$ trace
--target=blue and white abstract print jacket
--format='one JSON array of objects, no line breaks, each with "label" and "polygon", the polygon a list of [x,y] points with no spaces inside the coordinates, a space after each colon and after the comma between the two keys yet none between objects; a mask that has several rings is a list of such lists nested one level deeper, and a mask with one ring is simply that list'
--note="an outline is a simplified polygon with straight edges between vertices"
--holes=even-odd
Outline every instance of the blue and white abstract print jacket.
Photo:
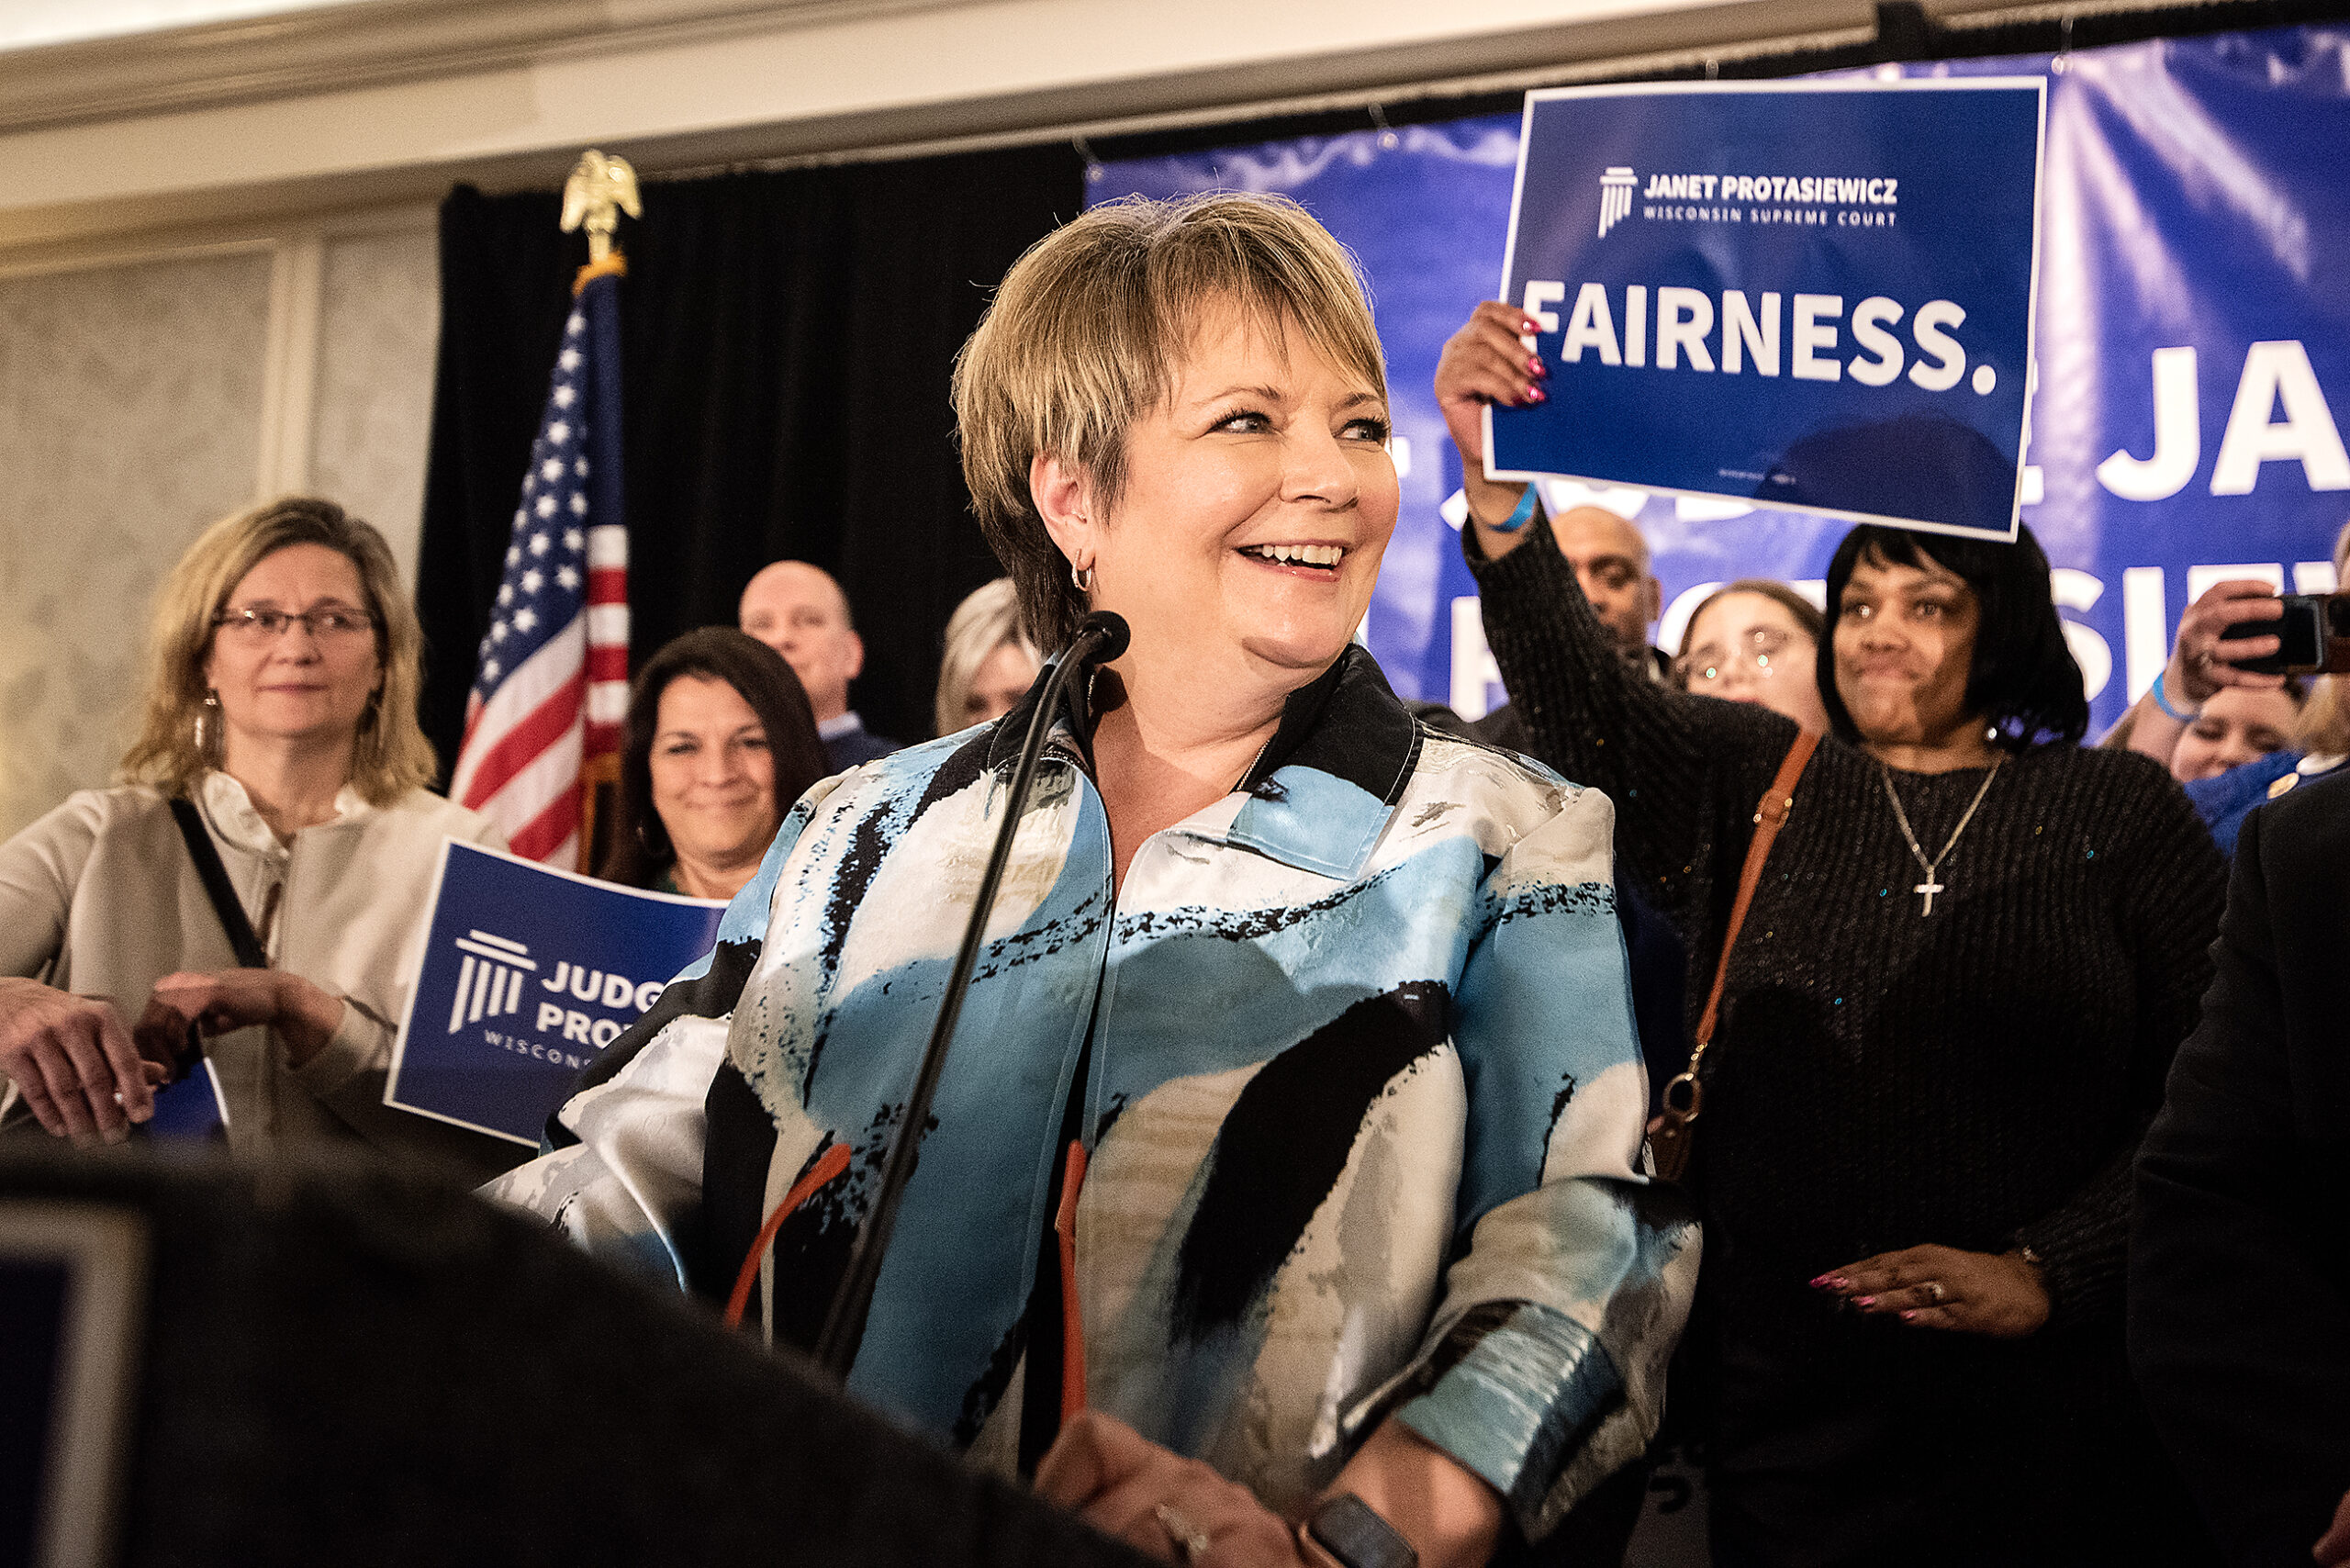
[{"label": "blue and white abstract print jacket", "polygon": [[[1014,850],[849,1381],[853,1391],[1007,1469],[1018,1449],[1026,1317],[1069,1126],[1091,1151],[1077,1210],[1076,1266],[1091,1404],[1290,1509],[1326,1485],[1371,1427],[1391,1413],[1494,1485],[1535,1540],[1652,1433],[1697,1262],[1695,1226],[1639,1170],[1646,1097],[1610,881],[1611,804],[1516,758],[1416,726],[1364,653],[1353,651],[1290,701],[1275,739],[1235,793],[1143,843],[1113,899],[1105,810],[1076,750],[1049,749]],[[791,812],[760,872],[726,913],[714,953],[678,980],[550,1123],[549,1151],[488,1190],[545,1216],[585,1245],[714,1296],[726,1293],[767,1213],[832,1144],[849,1146],[852,1167],[781,1226],[760,1300],[774,1336],[812,1345],[912,1082],[1007,795],[1026,706],[995,726],[911,749],[819,785]]]}]

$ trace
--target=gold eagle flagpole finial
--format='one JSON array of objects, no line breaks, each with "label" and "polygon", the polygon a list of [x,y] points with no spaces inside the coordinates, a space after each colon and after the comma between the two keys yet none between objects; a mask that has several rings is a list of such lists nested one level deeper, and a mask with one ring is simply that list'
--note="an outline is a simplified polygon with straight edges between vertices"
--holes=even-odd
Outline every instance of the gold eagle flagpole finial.
[{"label": "gold eagle flagpole finial", "polygon": [[635,171],[625,158],[610,157],[592,148],[584,153],[565,185],[561,228],[565,233],[585,228],[588,236],[590,259],[575,286],[575,293],[595,276],[610,273],[625,274],[625,263],[615,248],[613,239],[621,211],[632,218],[642,218],[643,209]]}]

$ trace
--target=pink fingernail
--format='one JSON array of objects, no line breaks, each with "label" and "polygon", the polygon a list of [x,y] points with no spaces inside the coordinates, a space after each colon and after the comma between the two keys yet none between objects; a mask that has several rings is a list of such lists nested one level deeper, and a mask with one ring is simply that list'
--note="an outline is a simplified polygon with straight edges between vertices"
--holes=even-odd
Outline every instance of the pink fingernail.
[{"label": "pink fingernail", "polygon": [[1872,1295],[1856,1298],[1855,1305],[1864,1308],[1870,1307],[1874,1305],[1876,1298]]},{"label": "pink fingernail", "polygon": [[1913,1321],[1917,1316],[1917,1312],[1913,1309],[1905,1309],[1898,1314],[1899,1318],[1905,1323]]},{"label": "pink fingernail", "polygon": [[1539,376],[1545,374],[1542,362],[1539,356],[1530,356],[1527,363],[1527,368],[1530,374]]},{"label": "pink fingernail", "polygon": [[1832,1285],[1834,1282],[1831,1276],[1823,1274],[1815,1278],[1808,1282],[1809,1285],[1814,1288],[1819,1288]]},{"label": "pink fingernail", "polygon": [[1539,404],[1547,401],[1547,394],[1538,386],[1534,386],[1528,388],[1527,397],[1528,401]]}]

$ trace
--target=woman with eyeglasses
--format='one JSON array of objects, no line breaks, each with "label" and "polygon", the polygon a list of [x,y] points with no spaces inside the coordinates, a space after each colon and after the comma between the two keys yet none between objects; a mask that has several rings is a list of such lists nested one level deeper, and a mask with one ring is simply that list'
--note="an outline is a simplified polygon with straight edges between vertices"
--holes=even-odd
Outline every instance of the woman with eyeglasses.
[{"label": "woman with eyeglasses", "polygon": [[1688,620],[1671,677],[1675,687],[1694,694],[1759,704],[1817,734],[1827,734],[1830,722],[1819,694],[1815,665],[1826,622],[1818,610],[1785,584],[1767,578],[1742,578],[1704,599]]},{"label": "woman with eyeglasses", "polygon": [[[437,762],[415,719],[422,639],[383,536],[328,500],[295,497],[224,519],[206,531],[171,571],[155,599],[141,728],[114,789],[82,790],[0,847],[0,1122],[83,1142],[120,1140],[144,1121],[193,1035],[220,1097],[232,1151],[263,1155],[299,1142],[354,1143],[477,1181],[510,1165],[519,1152],[499,1141],[385,1105],[385,1080],[443,838],[502,847],[502,835],[482,817],[426,791]],[[235,907],[216,903],[198,857],[208,847]],[[243,924],[265,965],[240,965],[229,924]]]}]

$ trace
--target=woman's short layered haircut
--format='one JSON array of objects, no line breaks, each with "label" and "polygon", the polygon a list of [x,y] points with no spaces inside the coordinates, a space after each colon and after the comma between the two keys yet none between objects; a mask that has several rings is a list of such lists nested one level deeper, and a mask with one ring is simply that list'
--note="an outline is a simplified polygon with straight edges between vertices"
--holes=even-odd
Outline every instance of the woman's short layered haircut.
[{"label": "woman's short layered haircut", "polygon": [[1834,633],[1841,615],[1841,596],[1861,559],[1926,570],[1937,565],[1964,579],[1977,599],[1980,610],[1964,701],[1995,733],[1992,743],[2013,753],[2047,744],[2077,744],[2087,731],[2089,713],[2081,671],[2070,650],[2053,605],[2050,563],[2027,525],[2013,543],[1863,525],[1851,530],[1834,554],[1826,580],[1826,634],[1819,643],[1818,674],[1820,696],[1835,734],[1851,743],[1860,738],[1835,682]]},{"label": "woman's short layered haircut", "polygon": [[424,640],[414,610],[402,590],[394,554],[379,531],[326,498],[289,497],[219,520],[203,532],[170,571],[156,595],[151,624],[141,731],[123,758],[120,772],[128,781],[151,783],[171,795],[186,795],[218,761],[197,744],[196,720],[208,692],[204,672],[216,633],[215,622],[243,578],[265,557],[292,545],[312,543],[334,550],[352,563],[373,625],[381,686],[360,721],[348,782],[370,804],[387,807],[411,790],[431,785],[438,770],[436,753],[417,721]]},{"label": "woman's short layered haircut", "polygon": [[1298,204],[1280,196],[1214,193],[1160,202],[1136,196],[1099,206],[1035,244],[1007,274],[988,312],[959,355],[953,385],[964,472],[982,531],[1014,583],[1030,638],[1049,655],[1067,645],[1087,606],[1041,519],[1030,488],[1036,455],[1052,455],[1089,476],[1099,504],[1114,509],[1125,481],[1125,438],[1131,423],[1165,402],[1204,312],[1228,301],[1266,331],[1300,330],[1331,364],[1386,398],[1383,361],[1359,270],[1351,256]]}]

